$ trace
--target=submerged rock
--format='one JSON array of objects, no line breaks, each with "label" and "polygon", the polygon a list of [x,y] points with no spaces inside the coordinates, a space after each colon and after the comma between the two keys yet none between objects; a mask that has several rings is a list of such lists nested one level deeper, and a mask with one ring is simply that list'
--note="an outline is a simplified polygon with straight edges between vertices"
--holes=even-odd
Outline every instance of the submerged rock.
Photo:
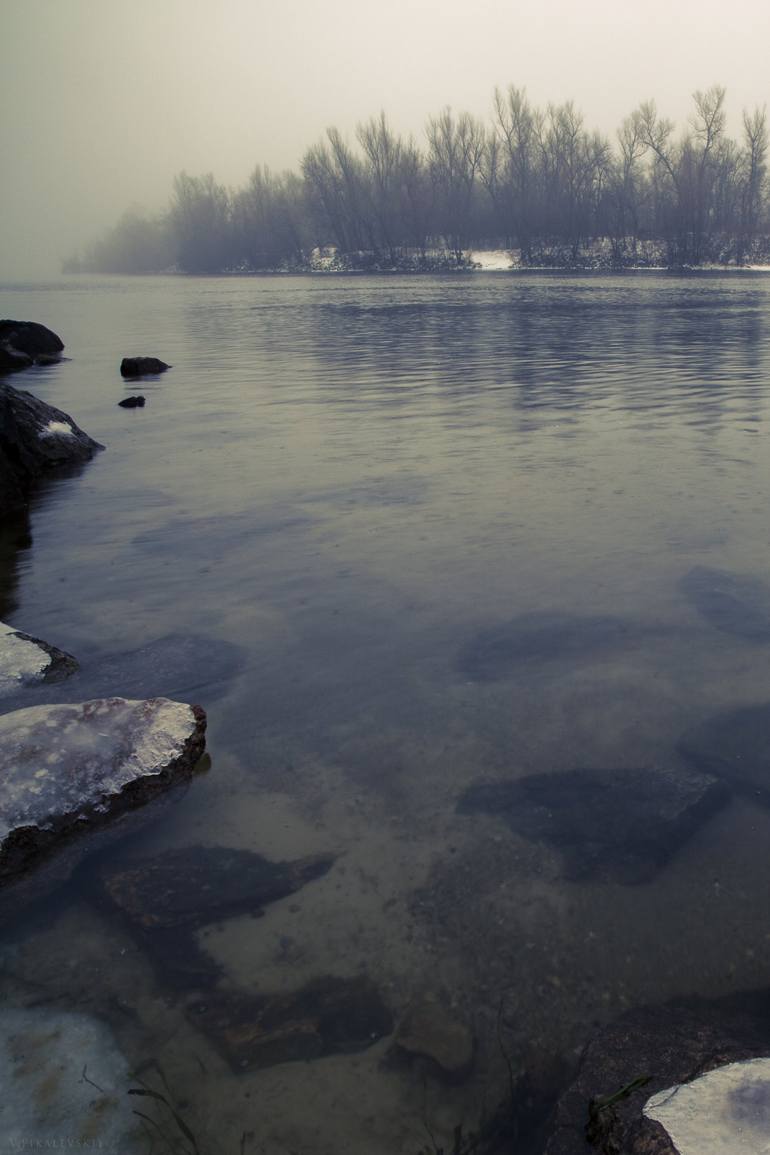
[{"label": "submerged rock", "polygon": [[435,1072],[451,1081],[462,1081],[470,1072],[474,1057],[474,1039],[470,1029],[445,1008],[436,996],[426,996],[413,1002],[406,1010],[399,1023],[394,1041],[397,1050],[409,1056],[428,1061]]},{"label": "submerged rock", "polygon": [[124,357],[120,367],[121,376],[126,377],[133,377],[158,374],[163,372],[172,367],[158,358],[146,356]]},{"label": "submerged rock", "polygon": [[4,1089],[0,1101],[0,1133],[8,1151],[69,1148],[112,1152],[141,1150],[143,1134],[131,1107],[135,1105],[126,1094],[133,1083],[129,1063],[117,1046],[108,1026],[91,1016],[38,1006],[0,1009],[0,1082]]},{"label": "submerged rock", "polygon": [[770,805],[770,702],[717,714],[683,736],[678,747],[681,754],[700,771],[715,775],[763,805]]},{"label": "submerged rock", "polygon": [[457,809],[462,813],[483,812],[500,816],[514,832],[534,841],[543,841],[559,850],[564,864],[564,876],[572,880],[595,879],[631,884],[647,881],[676,853],[683,843],[729,799],[729,790],[714,777],[688,770],[642,768],[634,769],[578,769],[524,777],[516,780],[472,785],[460,798]]},{"label": "submerged rock", "polygon": [[142,805],[191,773],[205,746],[205,715],[201,708],[161,698],[139,701],[110,697],[72,705],[37,706],[0,716],[0,763],[5,771],[0,781],[0,885],[27,870],[62,844],[108,822],[122,812]]},{"label": "submerged rock", "polygon": [[0,382],[0,511],[6,514],[23,507],[34,484],[48,474],[89,460],[102,446],[82,431],[67,414],[41,401],[28,392],[21,391]]},{"label": "submerged rock", "polygon": [[215,960],[199,947],[194,931],[205,924],[246,913],[261,915],[265,905],[280,900],[325,874],[336,860],[333,855],[316,855],[285,862],[273,862],[254,852],[234,848],[197,846],[168,850],[151,858],[107,864],[99,873],[95,883],[97,897],[119,911],[139,937],[161,976],[175,987],[207,987],[220,976],[221,970]]},{"label": "submerged rock", "polygon": [[78,668],[76,660],[70,655],[40,640],[0,622],[0,698],[16,692],[20,687],[40,683],[57,683],[69,676]]},{"label": "submerged rock", "polygon": [[392,1032],[393,1020],[377,989],[367,977],[352,978],[321,977],[294,993],[260,997],[237,993],[213,992],[206,1002],[192,1005],[187,1012],[189,1020],[211,1040],[236,1072],[272,1066],[283,1062],[314,1059],[331,1054],[363,1050]]},{"label": "submerged rock", "polygon": [[254,852],[226,847],[195,846],[169,850],[151,858],[120,864],[110,864],[100,872],[101,892],[133,922],[144,929],[183,927],[198,927],[210,922],[245,912],[260,913],[265,905],[293,893],[310,881],[326,873],[336,860],[333,855],[317,855],[286,862],[273,862]]},{"label": "submerged rock", "polygon": [[607,615],[585,616],[558,613],[532,613],[518,616],[505,623],[481,631],[460,650],[457,666],[468,677],[477,681],[492,681],[509,677],[523,662],[550,661],[591,657],[623,646],[639,637],[640,629],[635,623]]},{"label": "submerged rock", "polygon": [[689,571],[681,580],[679,584],[681,590],[705,619],[715,628],[753,642],[764,643],[770,642],[770,586],[761,580],[707,567],[699,566]]},{"label": "submerged rock", "polygon": [[[763,1150],[754,1125],[763,1118],[767,1138],[768,1108],[767,1060],[758,1068],[744,1062],[770,1055],[770,994],[757,992],[715,1000],[689,1000],[633,1010],[601,1030],[588,1044],[573,1084],[560,1096],[553,1115],[544,1155],[620,1155],[735,1155]],[[679,1146],[673,1124],[670,1133],[662,1116],[661,1093],[674,1091],[680,1083],[692,1088],[681,1102],[701,1096],[702,1134],[710,1138],[705,1146]],[[692,1082],[709,1070],[715,1074],[737,1062],[742,1065],[731,1092],[724,1075],[708,1087]],[[720,1145],[721,1137],[732,1133],[732,1144]],[[755,1146],[741,1147],[748,1140]]]}]

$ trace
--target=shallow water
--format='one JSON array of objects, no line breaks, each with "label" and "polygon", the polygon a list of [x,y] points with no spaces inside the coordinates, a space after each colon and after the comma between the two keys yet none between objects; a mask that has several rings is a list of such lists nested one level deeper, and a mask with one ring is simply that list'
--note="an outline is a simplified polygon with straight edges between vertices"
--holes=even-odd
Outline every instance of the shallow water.
[{"label": "shallow water", "polygon": [[[13,380],[68,413],[107,449],[80,474],[47,487],[11,540],[0,542],[0,607],[5,620],[78,656],[84,669],[58,694],[78,698],[114,692],[178,695],[208,708],[210,770],[135,843],[136,854],[198,844],[249,849],[278,860],[332,852],[334,868],[256,919],[240,915],[198,930],[199,945],[223,967],[222,990],[290,992],[320,975],[370,978],[397,1019],[414,996],[437,992],[477,1034],[475,1072],[458,1087],[390,1061],[388,1037],[363,1050],[235,1074],[184,1012],[184,994],[158,979],[143,948],[74,882],[41,919],[28,921],[3,940],[4,992],[9,1000],[42,999],[107,1017],[133,1064],[158,1062],[205,1151],[408,1155],[477,1125],[505,1095],[509,1075],[572,1059],[594,1024],[642,1002],[768,985],[769,811],[737,793],[641,885],[567,877],[557,846],[518,835],[502,815],[457,811],[463,791],[478,784],[584,769],[685,768],[678,740],[710,717],[770,698],[770,661],[762,583],[768,581],[767,451],[769,280],[762,275],[581,277],[476,275],[451,278],[216,278],[89,279],[0,287],[0,315],[44,321],[64,338],[68,360]],[[157,354],[175,367],[162,377],[122,384],[117,365],[130,353]],[[142,391],[147,407],[124,411],[116,401]],[[702,589],[709,571],[722,575],[716,595]]]}]

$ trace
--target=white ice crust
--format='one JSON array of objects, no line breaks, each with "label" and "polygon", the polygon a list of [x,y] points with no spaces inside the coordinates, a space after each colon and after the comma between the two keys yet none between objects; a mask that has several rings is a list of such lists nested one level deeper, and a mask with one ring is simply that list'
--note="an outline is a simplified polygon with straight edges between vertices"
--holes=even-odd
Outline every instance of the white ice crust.
[{"label": "white ice crust", "polygon": [[107,1026],[89,1015],[48,1008],[29,1007],[0,1009],[0,1080],[5,1091],[0,1098],[0,1132],[5,1150],[30,1151],[38,1149],[119,1152],[142,1150],[137,1118],[125,1090],[131,1086],[130,1068]]},{"label": "white ice crust", "polygon": [[18,637],[14,628],[0,621],[0,697],[10,694],[27,682],[40,680],[51,662],[51,656],[34,642]]},{"label": "white ice crust", "polygon": [[39,437],[44,437],[56,435],[73,435],[74,433],[71,425],[66,422],[52,420],[39,430]]},{"label": "white ice crust", "polygon": [[643,1113],[663,1126],[680,1155],[768,1155],[770,1151],[770,1057],[729,1064],[714,1070],[688,1083],[674,1086],[652,1096],[645,1105]]}]

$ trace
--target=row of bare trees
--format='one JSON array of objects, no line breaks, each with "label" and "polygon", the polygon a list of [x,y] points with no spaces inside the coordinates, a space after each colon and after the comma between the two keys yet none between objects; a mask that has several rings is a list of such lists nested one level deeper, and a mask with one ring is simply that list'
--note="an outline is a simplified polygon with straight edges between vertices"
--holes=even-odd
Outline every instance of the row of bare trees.
[{"label": "row of bare trees", "polygon": [[334,246],[343,254],[364,254],[382,267],[441,248],[459,261],[467,248],[489,246],[520,249],[523,263],[539,263],[555,256],[577,263],[597,239],[609,243],[614,264],[635,263],[641,241],[658,241],[671,265],[698,264],[706,260],[743,262],[766,247],[770,229],[766,174],[768,138],[765,108],[744,112],[738,140],[726,134],[725,90],[718,86],[694,94],[692,115],[681,132],[648,101],[623,121],[614,141],[588,129],[573,102],[537,108],[521,88],[496,89],[490,122],[446,108],[427,122],[423,144],[394,132],[384,112],[359,126],[353,143],[333,127],[304,153],[300,173],[273,174],[258,166],[244,188],[230,192],[211,177],[176,176],[168,213],[152,220],[131,212],[86,256],[85,267],[126,271],[166,267],[170,262],[190,272],[210,272],[228,268],[301,267],[314,247]]}]

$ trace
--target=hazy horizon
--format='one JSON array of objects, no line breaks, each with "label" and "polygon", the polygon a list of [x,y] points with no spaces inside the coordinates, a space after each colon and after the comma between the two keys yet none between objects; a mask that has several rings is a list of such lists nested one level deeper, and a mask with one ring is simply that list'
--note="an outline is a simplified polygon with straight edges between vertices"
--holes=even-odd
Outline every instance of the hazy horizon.
[{"label": "hazy horizon", "polygon": [[524,86],[535,105],[574,99],[589,126],[610,135],[641,100],[654,98],[663,114],[683,125],[690,113],[692,91],[718,83],[727,88],[728,127],[737,134],[742,109],[767,102],[765,45],[770,37],[770,9],[754,0],[737,0],[729,8],[712,0],[681,0],[673,11],[657,0],[642,8],[625,2],[544,0],[539,5],[482,0],[471,9],[452,0],[395,0],[387,7],[364,0],[289,1],[278,9],[262,0],[224,0],[215,8],[197,0],[144,0],[106,5],[91,0],[6,0],[4,25],[10,50],[3,70],[0,139],[6,164],[0,232],[0,269],[4,278],[56,274],[62,258],[93,240],[133,204],[155,212],[166,204],[176,172],[212,172],[224,185],[241,185],[258,163],[275,170],[298,169],[303,152],[332,124],[351,136],[357,123],[384,109],[395,129],[421,139],[425,120],[447,104],[488,119],[494,87]]}]

